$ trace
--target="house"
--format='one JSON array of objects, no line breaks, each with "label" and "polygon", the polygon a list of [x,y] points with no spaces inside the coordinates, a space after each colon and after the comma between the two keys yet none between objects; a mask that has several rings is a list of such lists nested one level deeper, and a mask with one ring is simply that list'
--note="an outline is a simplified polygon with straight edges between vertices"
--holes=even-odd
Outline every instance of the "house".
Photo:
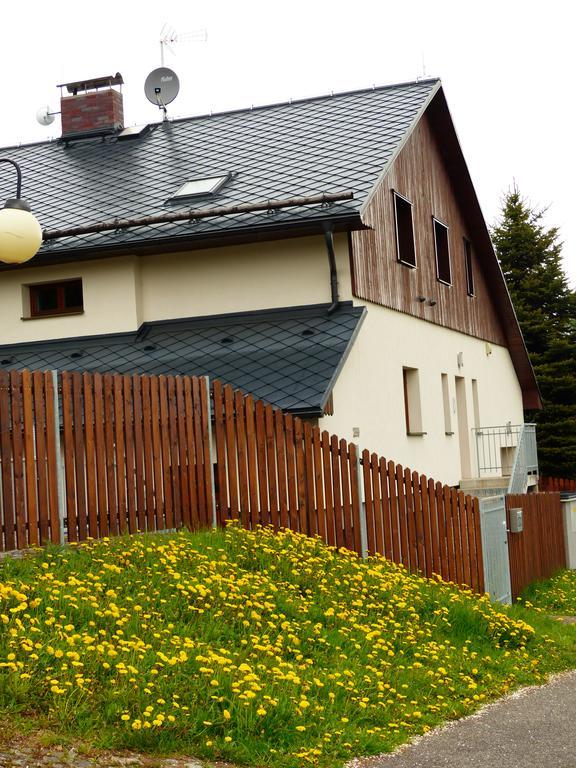
[{"label": "house", "polygon": [[[221,378],[282,408],[317,422],[320,427],[454,486],[484,474],[509,473],[518,439],[511,425],[523,425],[523,408],[539,408],[539,393],[510,298],[487,231],[439,80],[425,80],[123,129],[121,76],[68,84],[62,99],[62,136],[56,140],[1,149],[1,154],[21,164],[25,196],[47,232],[39,255],[23,266],[4,265],[0,271],[1,336],[0,367],[200,374]],[[497,456],[479,467],[474,448],[489,435]],[[10,176],[0,172],[0,194],[11,197]],[[113,221],[106,229],[84,226]]]}]

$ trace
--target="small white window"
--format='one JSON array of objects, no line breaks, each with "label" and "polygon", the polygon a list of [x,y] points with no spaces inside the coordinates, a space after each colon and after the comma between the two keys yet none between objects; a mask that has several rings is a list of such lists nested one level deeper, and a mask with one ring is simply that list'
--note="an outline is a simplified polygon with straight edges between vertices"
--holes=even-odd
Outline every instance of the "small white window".
[{"label": "small white window", "polygon": [[229,178],[229,175],[224,176],[210,177],[191,180],[183,184],[173,196],[171,200],[208,195],[212,195],[219,191]]},{"label": "small white window", "polygon": [[414,368],[403,367],[403,382],[406,425],[406,431],[408,435],[413,435],[420,436],[426,434],[423,430],[422,421],[422,415],[420,389],[419,378],[419,370]]}]

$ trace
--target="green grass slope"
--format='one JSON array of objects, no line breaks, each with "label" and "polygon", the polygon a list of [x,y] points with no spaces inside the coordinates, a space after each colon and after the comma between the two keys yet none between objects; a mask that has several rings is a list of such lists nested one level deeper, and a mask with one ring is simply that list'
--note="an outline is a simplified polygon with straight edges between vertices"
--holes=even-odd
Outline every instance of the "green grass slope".
[{"label": "green grass slope", "polygon": [[574,659],[572,628],[557,627],[536,613],[520,609],[507,612],[478,597],[446,584],[416,577],[378,557],[364,562],[351,553],[338,553],[316,540],[288,532],[246,531],[232,525],[225,531],[190,534],[137,536],[42,552],[22,560],[5,560],[0,566],[0,715],[32,717],[68,736],[80,737],[100,747],[192,755],[244,764],[289,768],[309,764],[337,766],[353,756],[383,752],[447,719],[458,717],[515,686],[543,681],[548,671],[568,666]]}]

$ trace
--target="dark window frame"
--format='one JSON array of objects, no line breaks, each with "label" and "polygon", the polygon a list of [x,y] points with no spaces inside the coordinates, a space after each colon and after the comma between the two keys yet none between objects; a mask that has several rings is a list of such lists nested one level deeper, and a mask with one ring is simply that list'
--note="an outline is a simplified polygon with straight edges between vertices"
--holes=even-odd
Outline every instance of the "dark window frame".
[{"label": "dark window frame", "polygon": [[466,275],[467,295],[471,297],[475,297],[474,282],[474,278],[472,254],[472,243],[469,238],[463,236],[464,253],[465,271]]},{"label": "dark window frame", "polygon": [[[75,278],[59,281],[54,281],[47,283],[32,284],[28,286],[30,317],[34,318],[41,317],[65,315],[82,313],[84,309],[83,287],[81,278]],[[81,304],[66,306],[65,289],[72,284],[79,285],[82,298]],[[56,306],[47,310],[40,309],[40,295],[42,290],[52,290],[56,288]]]},{"label": "dark window frame", "polygon": [[[449,226],[436,217],[432,216],[434,236],[435,255],[436,265],[436,272],[437,280],[445,285],[452,286],[452,273],[449,242]],[[439,242],[438,232],[440,231],[444,234],[445,242]],[[447,277],[445,270],[447,265]],[[443,247],[445,244],[445,252]]]},{"label": "dark window frame", "polygon": [[[412,268],[417,268],[416,250],[414,226],[413,205],[410,200],[396,191],[392,190],[393,198],[395,227],[397,260],[399,263]],[[399,221],[399,209],[398,202],[402,205],[406,204],[409,208],[404,209],[405,212],[409,210],[410,216],[410,243],[406,241],[407,230],[406,223],[402,227]],[[406,257],[412,255],[412,260]],[[409,253],[405,253],[407,249]]]}]

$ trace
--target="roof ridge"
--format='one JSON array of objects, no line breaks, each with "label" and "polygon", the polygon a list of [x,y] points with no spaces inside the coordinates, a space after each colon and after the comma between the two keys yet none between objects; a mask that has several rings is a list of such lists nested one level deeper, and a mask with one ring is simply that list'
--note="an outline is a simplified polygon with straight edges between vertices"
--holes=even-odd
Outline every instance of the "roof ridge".
[{"label": "roof ridge", "polygon": [[[164,121],[146,123],[153,129],[163,126],[188,122],[237,114],[248,113],[281,107],[308,103],[359,94],[398,89],[414,86],[428,85],[440,82],[440,78],[424,78],[400,82],[334,92],[299,98],[254,105],[243,107],[174,118]],[[61,137],[51,137],[43,140],[12,144],[0,147],[0,151],[9,150],[24,149],[31,147],[62,143]],[[107,139],[115,139],[114,134]]]}]

